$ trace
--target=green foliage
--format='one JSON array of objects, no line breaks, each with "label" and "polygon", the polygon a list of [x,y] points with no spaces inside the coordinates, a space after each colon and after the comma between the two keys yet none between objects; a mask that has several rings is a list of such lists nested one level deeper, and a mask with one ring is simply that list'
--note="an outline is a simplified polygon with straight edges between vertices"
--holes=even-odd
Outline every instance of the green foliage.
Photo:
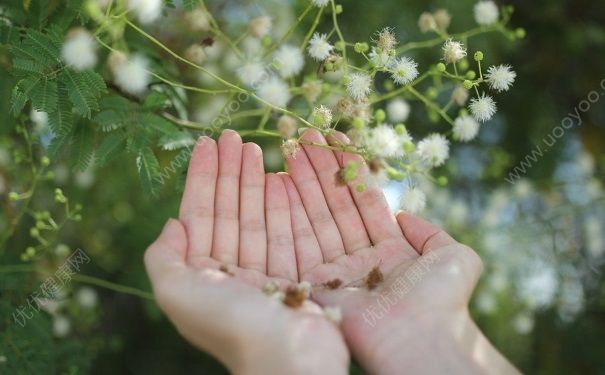
[{"label": "green foliage", "polygon": [[91,71],[76,72],[63,64],[60,59],[60,51],[63,35],[60,27],[54,25],[45,32],[41,32],[33,29],[27,29],[22,38],[11,38],[9,46],[13,56],[11,73],[19,79],[13,90],[11,102],[11,112],[16,115],[20,113],[29,101],[34,110],[46,112],[49,117],[49,122],[55,136],[67,134],[73,126],[74,119],[72,112],[89,119],[99,108],[98,99],[107,89],[103,79],[98,73]]}]

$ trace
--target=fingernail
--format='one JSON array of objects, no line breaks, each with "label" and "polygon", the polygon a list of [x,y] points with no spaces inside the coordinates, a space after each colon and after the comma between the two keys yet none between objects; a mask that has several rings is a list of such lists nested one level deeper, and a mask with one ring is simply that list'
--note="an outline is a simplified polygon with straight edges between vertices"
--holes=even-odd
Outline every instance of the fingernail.
[{"label": "fingernail", "polygon": [[297,129],[299,136],[303,134],[308,128],[304,127],[301,127]]},{"label": "fingernail", "polygon": [[224,129],[222,132],[222,134],[233,133],[237,134],[237,132],[231,129]]}]

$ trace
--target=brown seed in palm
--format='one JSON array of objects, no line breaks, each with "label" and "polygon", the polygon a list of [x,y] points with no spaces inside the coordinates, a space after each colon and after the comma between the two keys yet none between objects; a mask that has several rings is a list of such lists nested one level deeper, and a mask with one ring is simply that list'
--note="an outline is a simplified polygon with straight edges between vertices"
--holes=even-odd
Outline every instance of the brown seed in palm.
[{"label": "brown seed in palm", "polygon": [[369,291],[377,287],[376,286],[384,280],[384,277],[379,267],[374,267],[368,274],[365,281],[365,284]]},{"label": "brown seed in palm", "polygon": [[342,284],[342,281],[339,279],[334,279],[324,283],[324,286],[329,289],[335,289],[339,288]]},{"label": "brown seed in palm", "polygon": [[219,268],[220,271],[229,275],[230,276],[234,276],[234,273],[230,271],[226,265],[221,265]]},{"label": "brown seed in palm", "polygon": [[306,294],[304,290],[295,286],[289,286],[286,290],[285,296],[282,302],[287,306],[293,308],[300,308],[303,304],[306,298]]}]

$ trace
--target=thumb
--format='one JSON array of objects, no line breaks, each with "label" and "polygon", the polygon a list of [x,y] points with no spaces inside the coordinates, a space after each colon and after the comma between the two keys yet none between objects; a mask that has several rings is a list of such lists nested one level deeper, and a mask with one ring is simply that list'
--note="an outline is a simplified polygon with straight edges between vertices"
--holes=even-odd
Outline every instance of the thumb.
[{"label": "thumb", "polygon": [[144,261],[147,272],[153,284],[161,275],[168,273],[172,270],[185,266],[186,252],[188,243],[185,229],[180,221],[171,218],[167,222],[155,242],[150,245],[146,251],[144,257]]}]

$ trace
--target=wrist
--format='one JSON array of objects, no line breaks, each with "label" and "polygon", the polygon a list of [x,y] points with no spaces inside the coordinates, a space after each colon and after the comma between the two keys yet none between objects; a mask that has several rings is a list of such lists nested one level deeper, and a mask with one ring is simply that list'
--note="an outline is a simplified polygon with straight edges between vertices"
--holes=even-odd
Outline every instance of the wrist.
[{"label": "wrist", "polygon": [[441,316],[434,313],[429,314],[424,313],[400,323],[395,318],[391,322],[387,322],[381,327],[376,327],[378,339],[374,339],[370,343],[373,348],[366,347],[360,354],[354,347],[354,352],[363,366],[369,373],[382,374],[389,374],[405,372],[410,374],[437,373],[483,373],[487,372],[504,373],[517,373],[516,369],[495,349],[478,328],[466,310]]},{"label": "wrist", "polygon": [[[232,350],[233,355],[224,363],[231,373],[236,374],[254,375],[259,374],[304,374],[315,373],[348,374],[349,368],[349,353],[343,341],[336,344],[332,342],[317,342],[313,335],[291,335],[266,336],[256,336],[245,342],[241,342]],[[321,324],[333,324],[331,323],[322,321]],[[311,327],[306,327],[313,331]]]}]

